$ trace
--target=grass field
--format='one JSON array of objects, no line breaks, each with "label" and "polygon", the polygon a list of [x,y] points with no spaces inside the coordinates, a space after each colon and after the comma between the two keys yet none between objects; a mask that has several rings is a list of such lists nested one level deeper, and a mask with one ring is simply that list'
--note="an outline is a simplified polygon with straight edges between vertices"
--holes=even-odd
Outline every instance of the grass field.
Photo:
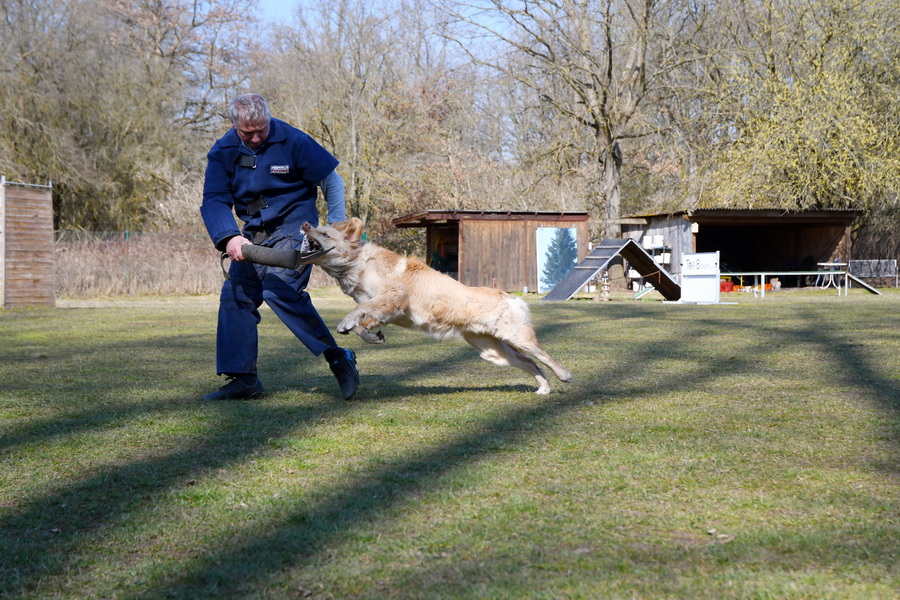
[{"label": "grass field", "polygon": [[[522,372],[490,366],[462,343],[437,341],[389,327],[385,346],[367,346],[355,337],[339,339],[357,352],[364,385],[354,402],[342,402],[326,363],[309,355],[268,310],[262,314],[260,368],[268,397],[250,402],[201,403],[198,398],[222,383],[214,377],[215,297],[61,301],[56,309],[0,311],[0,598],[451,598],[492,599],[663,598],[894,599],[900,594],[900,292],[885,290],[885,295],[784,292],[760,299],[740,295],[735,305],[697,306],[644,301],[531,303],[542,346],[576,375],[570,386],[554,380],[550,397],[535,396],[533,380]],[[324,318],[333,327],[353,304],[331,288],[313,293]]]}]

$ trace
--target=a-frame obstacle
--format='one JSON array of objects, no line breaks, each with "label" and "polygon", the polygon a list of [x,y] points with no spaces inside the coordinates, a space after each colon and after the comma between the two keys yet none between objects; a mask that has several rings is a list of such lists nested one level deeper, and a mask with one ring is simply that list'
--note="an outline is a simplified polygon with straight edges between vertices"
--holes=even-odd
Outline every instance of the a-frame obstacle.
[{"label": "a-frame obstacle", "polygon": [[657,289],[667,301],[678,301],[682,295],[680,286],[665,269],[661,266],[639,245],[633,239],[605,239],[542,299],[546,301],[562,301],[570,298],[599,272],[605,269],[615,256],[620,255],[628,261],[630,266]]}]

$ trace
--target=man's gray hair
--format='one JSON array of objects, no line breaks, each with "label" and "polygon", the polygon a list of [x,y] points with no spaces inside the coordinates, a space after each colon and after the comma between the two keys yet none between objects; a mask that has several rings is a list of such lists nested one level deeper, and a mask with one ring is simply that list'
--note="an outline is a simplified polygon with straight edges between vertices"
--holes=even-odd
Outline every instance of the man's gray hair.
[{"label": "man's gray hair", "polygon": [[232,124],[238,125],[239,121],[248,122],[257,122],[263,120],[267,122],[271,119],[271,114],[269,106],[266,100],[258,94],[251,93],[237,96],[231,103],[229,109],[229,114]]}]

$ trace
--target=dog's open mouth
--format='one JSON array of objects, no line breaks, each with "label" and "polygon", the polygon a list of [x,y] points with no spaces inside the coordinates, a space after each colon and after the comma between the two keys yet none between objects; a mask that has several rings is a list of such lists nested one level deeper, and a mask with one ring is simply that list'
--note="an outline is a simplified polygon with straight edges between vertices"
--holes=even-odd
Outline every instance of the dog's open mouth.
[{"label": "dog's open mouth", "polygon": [[334,247],[326,248],[307,233],[298,256],[300,264],[308,264],[331,251]]}]

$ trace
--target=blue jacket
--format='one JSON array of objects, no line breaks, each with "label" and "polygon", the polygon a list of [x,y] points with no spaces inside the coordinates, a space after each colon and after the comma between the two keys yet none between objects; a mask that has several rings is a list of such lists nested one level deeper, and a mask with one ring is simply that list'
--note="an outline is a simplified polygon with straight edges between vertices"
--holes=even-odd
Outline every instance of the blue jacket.
[{"label": "blue jacket", "polygon": [[[245,228],[270,230],[286,226],[299,229],[304,221],[318,225],[318,213],[316,203],[317,185],[333,173],[339,162],[307,134],[274,117],[270,122],[270,134],[255,155],[243,145],[233,128],[215,143],[209,152],[201,208],[201,215],[212,240],[219,250],[224,250],[227,240],[241,233],[231,212],[245,222]],[[333,205],[337,199],[329,198],[329,218],[333,209],[343,213],[343,195],[341,194],[339,207]]]}]

